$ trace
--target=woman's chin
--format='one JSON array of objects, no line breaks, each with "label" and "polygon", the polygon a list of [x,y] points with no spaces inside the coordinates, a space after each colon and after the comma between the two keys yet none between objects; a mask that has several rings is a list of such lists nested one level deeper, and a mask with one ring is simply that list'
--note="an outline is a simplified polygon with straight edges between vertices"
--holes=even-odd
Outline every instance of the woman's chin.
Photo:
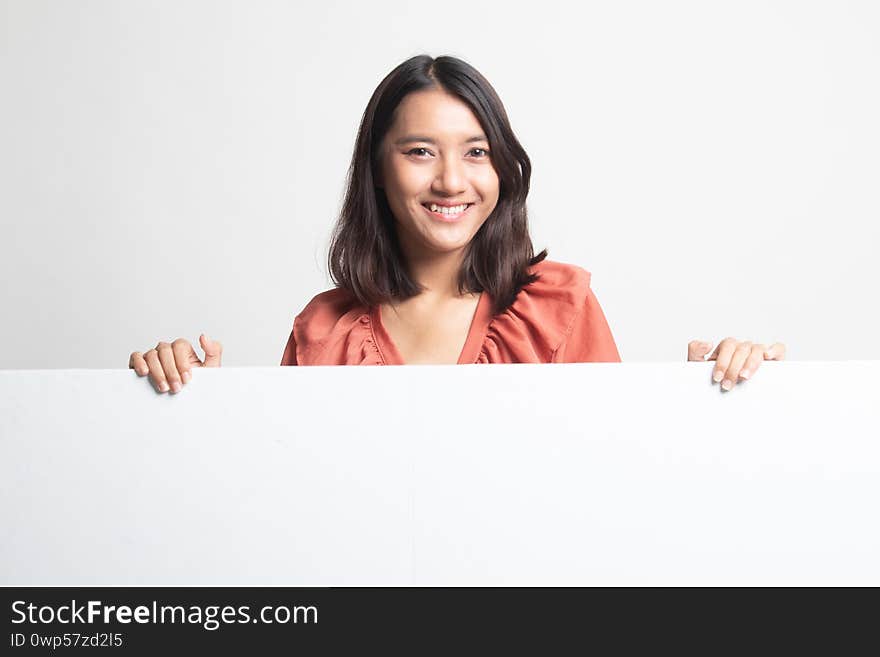
[{"label": "woman's chin", "polygon": [[462,252],[467,247],[467,241],[462,243],[450,244],[442,244],[430,245],[428,248],[430,252],[438,254],[450,254]]},{"label": "woman's chin", "polygon": [[443,254],[449,254],[461,251],[466,248],[469,242],[469,239],[453,240],[439,240],[435,239],[424,242],[424,246],[425,250],[432,253]]},{"label": "woman's chin", "polygon": [[467,245],[473,236],[472,233],[463,226],[450,226],[445,228],[427,227],[421,232],[423,244],[433,249],[446,251],[460,249]]},{"label": "woman's chin", "polygon": [[444,254],[457,252],[467,247],[476,232],[470,230],[471,226],[448,224],[444,226],[417,224],[414,231],[408,232],[410,237],[403,240],[403,247],[406,252],[408,243],[421,252]]}]

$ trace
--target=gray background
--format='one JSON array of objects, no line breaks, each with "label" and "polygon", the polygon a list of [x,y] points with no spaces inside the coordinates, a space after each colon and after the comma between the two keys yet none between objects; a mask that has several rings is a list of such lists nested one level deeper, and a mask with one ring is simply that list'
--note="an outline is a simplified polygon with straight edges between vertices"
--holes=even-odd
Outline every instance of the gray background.
[{"label": "gray background", "polygon": [[551,258],[587,268],[625,361],[682,360],[689,338],[786,341],[791,360],[879,358],[877,297],[880,148],[880,6],[870,2],[619,2],[514,4],[505,2],[180,2],[54,2],[0,0],[0,309],[0,368],[125,368],[130,352],[182,336],[196,344],[200,331],[225,343],[224,365],[277,366],[295,314],[317,293],[331,286],[323,265],[360,116],[375,86],[397,63],[415,54],[452,54],[473,63],[494,84],[535,167],[529,205],[535,247],[549,247]]}]

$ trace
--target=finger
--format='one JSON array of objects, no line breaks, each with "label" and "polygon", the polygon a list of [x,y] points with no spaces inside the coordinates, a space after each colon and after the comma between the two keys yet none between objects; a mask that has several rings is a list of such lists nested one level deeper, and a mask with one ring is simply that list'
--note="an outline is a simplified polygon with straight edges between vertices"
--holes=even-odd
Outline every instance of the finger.
[{"label": "finger", "polygon": [[687,361],[704,361],[706,354],[710,351],[712,346],[709,342],[694,340],[688,343],[688,352]]},{"label": "finger", "polygon": [[134,352],[130,355],[129,368],[135,370],[138,376],[144,376],[149,373],[149,368],[146,363],[141,352]]},{"label": "finger", "polygon": [[180,377],[175,361],[173,352],[170,344],[166,342],[160,342],[157,346],[158,357],[164,371],[166,380],[173,394],[180,391],[182,387],[182,383]]},{"label": "finger", "polygon": [[735,338],[727,337],[718,343],[714,350],[708,357],[709,360],[717,360],[722,349],[727,347],[731,343],[735,346],[738,342]]},{"label": "finger", "polygon": [[738,382],[739,374],[744,364],[752,350],[752,343],[749,341],[742,341],[736,345],[727,368],[724,375],[721,386],[725,390],[729,391]]},{"label": "finger", "polygon": [[784,360],[786,353],[786,348],[785,344],[778,342],[771,344],[765,351],[764,354],[764,360]]},{"label": "finger", "polygon": [[205,353],[205,358],[203,366],[208,367],[221,367],[222,345],[219,341],[209,339],[205,334],[200,334],[200,344]]},{"label": "finger", "polygon": [[721,341],[717,346],[712,354],[708,358],[708,360],[716,360],[716,365],[713,371],[713,381],[717,383],[721,381],[729,365],[731,357],[734,351],[738,341],[732,337],[728,337]]},{"label": "finger", "polygon": [[760,344],[753,344],[751,351],[743,366],[742,370],[738,373],[742,379],[747,380],[751,378],[760,366],[763,360],[766,349],[766,345]]},{"label": "finger", "polygon": [[169,390],[165,375],[156,350],[152,349],[144,354],[144,358],[149,368],[150,379],[159,394]]},{"label": "finger", "polygon": [[174,358],[181,380],[185,384],[191,380],[191,367],[196,366],[200,366],[201,362],[191,344],[186,340],[182,338],[178,338],[171,345]]}]

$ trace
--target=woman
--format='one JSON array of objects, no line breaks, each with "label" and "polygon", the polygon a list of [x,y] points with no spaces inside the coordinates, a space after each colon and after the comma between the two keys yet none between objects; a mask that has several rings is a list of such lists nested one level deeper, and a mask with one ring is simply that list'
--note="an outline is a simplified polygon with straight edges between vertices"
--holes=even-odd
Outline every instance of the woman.
[{"label": "woman", "polygon": [[[590,273],[576,266],[546,260],[547,250],[535,255],[528,229],[526,205],[531,169],[530,160],[514,134],[501,101],[488,81],[470,65],[456,58],[419,56],[404,61],[378,85],[363,116],[350,168],[345,203],[333,235],[328,264],[336,288],[316,296],[295,319],[281,365],[320,365],[619,362],[619,353],[602,310],[589,286]],[[160,392],[177,391],[190,380],[193,366],[220,366],[223,345],[200,335],[206,359],[202,363],[191,344],[182,338],[130,356],[129,367],[151,380]],[[714,378],[727,391],[741,379],[748,379],[765,359],[783,360],[785,348],[780,342],[770,346],[727,338],[708,357],[716,362]],[[712,346],[706,342],[692,341],[688,346],[688,360],[704,360]]]}]

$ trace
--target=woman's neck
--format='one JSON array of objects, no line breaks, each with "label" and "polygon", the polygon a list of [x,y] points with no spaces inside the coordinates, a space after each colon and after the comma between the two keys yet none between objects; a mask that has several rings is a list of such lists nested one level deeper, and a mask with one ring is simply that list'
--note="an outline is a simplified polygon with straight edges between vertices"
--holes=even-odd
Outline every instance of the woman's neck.
[{"label": "woman's neck", "polygon": [[458,278],[464,255],[463,250],[447,253],[412,256],[408,257],[407,264],[410,274],[416,282],[426,290],[419,296],[439,301],[450,299],[457,299],[462,297],[458,289]]}]

